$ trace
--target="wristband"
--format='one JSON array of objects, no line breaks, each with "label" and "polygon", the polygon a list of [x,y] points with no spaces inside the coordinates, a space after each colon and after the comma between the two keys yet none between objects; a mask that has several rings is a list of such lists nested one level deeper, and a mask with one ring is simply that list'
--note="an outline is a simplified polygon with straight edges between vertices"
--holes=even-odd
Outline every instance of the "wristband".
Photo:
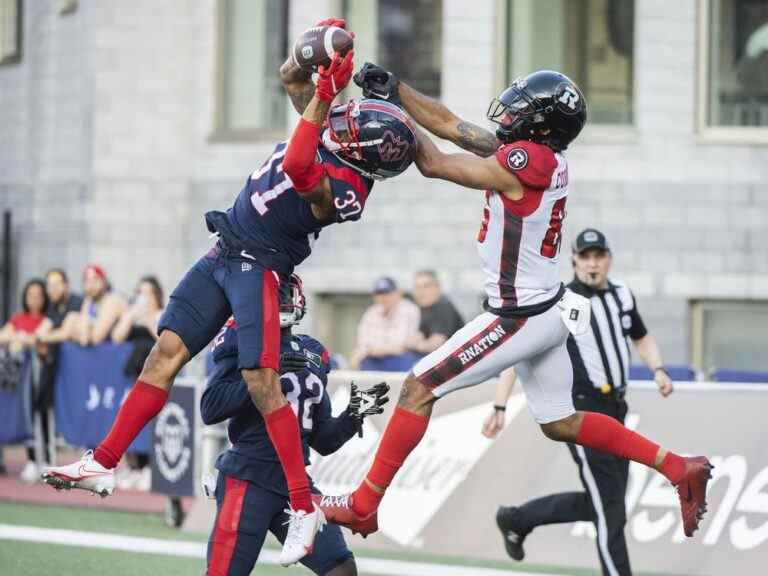
[{"label": "wristband", "polygon": [[667,370],[664,366],[659,366],[653,370],[654,375],[658,372],[660,371],[664,373],[667,377],[671,377],[670,376]]},{"label": "wristband", "polygon": [[494,404],[492,408],[496,411],[505,412],[506,410],[506,406],[498,405]]}]

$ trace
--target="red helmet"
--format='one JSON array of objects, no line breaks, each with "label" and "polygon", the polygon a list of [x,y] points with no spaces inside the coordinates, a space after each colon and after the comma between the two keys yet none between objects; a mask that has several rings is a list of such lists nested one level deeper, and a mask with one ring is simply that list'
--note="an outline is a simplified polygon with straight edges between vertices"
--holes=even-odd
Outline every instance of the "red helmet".
[{"label": "red helmet", "polygon": [[306,311],[306,302],[301,278],[295,273],[291,275],[287,286],[281,286],[279,291],[280,305],[280,310],[279,315],[281,328],[289,327],[298,324],[304,316]]}]

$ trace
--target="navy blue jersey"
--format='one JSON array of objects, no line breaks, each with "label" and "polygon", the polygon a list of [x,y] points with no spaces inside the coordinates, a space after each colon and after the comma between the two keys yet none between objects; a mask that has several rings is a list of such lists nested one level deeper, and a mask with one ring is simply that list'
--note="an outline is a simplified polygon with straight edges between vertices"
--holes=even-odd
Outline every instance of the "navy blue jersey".
[{"label": "navy blue jersey", "polygon": [[[280,462],[268,435],[263,418],[254,405],[238,367],[236,326],[230,320],[213,342],[214,370],[201,400],[202,420],[209,425],[229,419],[228,436],[233,446],[219,457],[216,467],[226,475],[252,482],[268,490],[287,495],[287,488]],[[309,447],[324,455],[334,452],[357,432],[356,422],[345,412],[335,419],[332,415],[330,399],[326,391],[327,375],[330,369],[328,352],[319,342],[306,335],[294,335],[281,343],[282,351],[301,352],[311,361],[307,369],[282,375],[281,380],[282,390],[298,418],[303,446],[305,464],[309,464]]]},{"label": "navy blue jersey", "polygon": [[250,175],[232,207],[226,212],[226,218],[220,213],[205,214],[209,229],[219,232],[221,236],[238,250],[243,249],[267,266],[279,272],[290,273],[281,263],[280,257],[292,267],[298,265],[310,255],[313,243],[317,239],[322,228],[332,223],[359,220],[374,182],[347,166],[321,145],[318,146],[317,162],[322,164],[329,178],[336,212],[335,220],[321,222],[312,214],[310,202],[300,195],[293,187],[290,179],[283,171],[282,164],[288,142],[280,142],[262,166]]}]

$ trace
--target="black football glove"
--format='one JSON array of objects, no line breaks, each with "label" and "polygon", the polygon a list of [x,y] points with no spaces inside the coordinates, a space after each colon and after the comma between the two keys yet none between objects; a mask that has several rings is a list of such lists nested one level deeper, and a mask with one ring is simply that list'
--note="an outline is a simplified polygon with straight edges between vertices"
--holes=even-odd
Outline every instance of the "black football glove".
[{"label": "black football glove", "polygon": [[393,103],[399,106],[401,104],[398,90],[399,86],[399,79],[394,74],[383,68],[373,63],[366,62],[360,70],[353,77],[354,82],[362,89],[364,98],[372,98],[385,100]]},{"label": "black football glove", "polygon": [[284,374],[292,372],[297,372],[306,369],[309,365],[310,361],[308,357],[302,353],[290,351],[291,352],[282,352],[280,355],[280,373]]},{"label": "black football glove", "polygon": [[362,423],[365,417],[372,415],[381,414],[383,411],[383,405],[389,401],[388,393],[390,388],[386,382],[382,382],[364,390],[359,389],[355,383],[351,382],[350,400],[347,410],[348,415],[356,422],[358,429],[358,435],[362,438]]}]

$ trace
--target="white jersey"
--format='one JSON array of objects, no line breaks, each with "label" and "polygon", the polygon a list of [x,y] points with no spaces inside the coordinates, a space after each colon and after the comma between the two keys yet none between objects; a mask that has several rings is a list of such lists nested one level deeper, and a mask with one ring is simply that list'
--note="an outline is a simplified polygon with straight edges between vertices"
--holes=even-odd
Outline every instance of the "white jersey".
[{"label": "white jersey", "polygon": [[566,212],[565,206],[568,192],[568,168],[565,156],[543,145],[527,141],[520,141],[500,147],[496,154],[498,161],[515,175],[524,186],[524,197],[514,202],[497,191],[487,191],[482,225],[478,237],[478,247],[485,275],[485,288],[489,306],[494,309],[513,310],[543,303],[554,298],[561,287],[559,276],[559,258],[562,225]]}]

